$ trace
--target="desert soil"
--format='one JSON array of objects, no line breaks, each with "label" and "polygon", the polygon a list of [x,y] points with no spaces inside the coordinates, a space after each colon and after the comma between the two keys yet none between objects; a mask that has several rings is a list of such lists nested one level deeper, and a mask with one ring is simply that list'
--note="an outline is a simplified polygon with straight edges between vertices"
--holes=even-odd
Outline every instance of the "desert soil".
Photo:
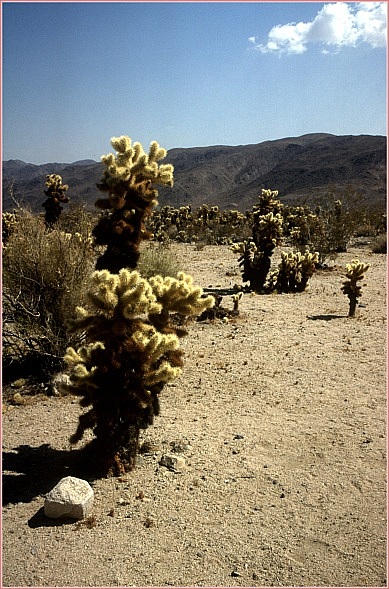
[{"label": "desert soil", "polygon": [[[316,272],[306,293],[282,295],[243,294],[239,317],[228,321],[190,322],[188,336],[182,340],[186,361],[181,378],[166,387],[161,396],[161,414],[141,436],[149,451],[139,455],[137,468],[125,477],[95,480],[85,476],[95,491],[92,515],[82,522],[50,520],[43,514],[44,496],[64,475],[83,476],[73,464],[68,438],[75,430],[80,410],[75,397],[27,397],[25,405],[3,405],[3,586],[83,587],[150,586],[334,586],[386,586],[386,255],[373,254],[367,245],[355,247],[338,257],[335,269]],[[182,257],[184,267],[206,290],[224,292],[241,282],[236,257],[227,247],[178,245],[171,247]],[[371,264],[355,318],[348,318],[348,298],[340,291],[346,263],[357,257]],[[163,454],[175,452],[186,460],[185,468],[173,471],[159,464]],[[231,295],[224,296],[222,305],[232,309]]]}]

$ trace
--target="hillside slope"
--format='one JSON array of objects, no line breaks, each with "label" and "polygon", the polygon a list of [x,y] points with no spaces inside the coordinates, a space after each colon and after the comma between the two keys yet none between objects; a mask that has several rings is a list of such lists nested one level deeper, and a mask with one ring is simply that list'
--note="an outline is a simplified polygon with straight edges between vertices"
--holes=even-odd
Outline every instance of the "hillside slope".
[{"label": "hillside slope", "polygon": [[[370,203],[384,206],[386,199],[386,137],[365,135],[357,136],[338,136],[327,134],[310,134],[242,146],[217,146],[173,149],[169,151],[165,162],[174,164],[175,171],[175,183],[173,188],[160,188],[160,205],[180,206],[190,204],[195,207],[205,203],[217,205],[223,208],[236,208],[245,211],[255,203],[262,188],[278,189],[283,202],[305,201],[310,202],[330,188],[340,189],[345,186],[351,185],[365,195]],[[69,184],[69,195],[73,202],[82,201],[92,208],[99,195],[96,185],[102,175],[102,165],[89,160],[69,164],[51,163],[37,166],[16,160],[3,162],[3,210],[12,209],[14,205],[9,196],[9,188],[13,183],[13,193],[17,201],[27,204],[35,211],[40,211],[44,198],[43,191],[46,174],[55,172],[62,175],[64,183]]]}]

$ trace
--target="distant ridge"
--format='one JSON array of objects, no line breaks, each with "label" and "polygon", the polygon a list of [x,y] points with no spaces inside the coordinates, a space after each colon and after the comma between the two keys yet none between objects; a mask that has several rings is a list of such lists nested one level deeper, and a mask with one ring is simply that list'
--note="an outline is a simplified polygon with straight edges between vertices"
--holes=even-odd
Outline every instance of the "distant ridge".
[{"label": "distant ridge", "polygon": [[[225,208],[236,208],[243,211],[251,208],[263,188],[278,190],[281,201],[289,203],[305,201],[309,204],[330,188],[341,191],[348,184],[362,193],[370,204],[386,205],[386,168],[387,138],[382,136],[362,135],[338,136],[323,132],[262,142],[257,144],[231,146],[219,145],[206,147],[176,148],[169,150],[164,163],[173,163],[175,170],[175,182],[172,188],[159,188],[160,206],[171,205],[176,207],[190,204],[195,207],[205,203]],[[9,196],[9,188],[12,183],[15,199],[35,212],[41,211],[44,198],[43,189],[47,174],[59,173],[69,188],[68,193],[73,203],[83,202],[93,211],[95,201],[101,196],[95,185],[101,180],[103,168],[101,163],[93,160],[81,160],[69,164],[55,163],[36,165],[16,160],[3,161],[3,210],[11,210],[15,206]]]}]

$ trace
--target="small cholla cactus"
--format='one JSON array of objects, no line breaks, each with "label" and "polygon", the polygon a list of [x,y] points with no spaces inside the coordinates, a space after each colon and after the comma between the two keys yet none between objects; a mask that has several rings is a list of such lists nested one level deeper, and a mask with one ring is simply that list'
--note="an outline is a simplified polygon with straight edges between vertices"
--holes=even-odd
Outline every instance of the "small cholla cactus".
[{"label": "small cholla cactus", "polygon": [[110,211],[108,216],[102,216],[93,232],[97,244],[107,246],[105,253],[97,259],[96,269],[107,269],[113,272],[118,272],[122,267],[136,268],[140,253],[138,248],[142,240],[150,238],[151,234],[146,229],[145,223],[158,203],[157,199],[158,193],[154,185],[173,186],[173,168],[172,164],[158,165],[159,161],[166,157],[167,152],[155,140],[150,144],[149,154],[145,153],[141,144],[137,142],[133,144],[129,136],[123,136],[111,139],[111,144],[117,153],[115,157],[112,153],[101,158],[106,169],[98,188],[102,191],[108,193],[108,197],[97,201],[95,206],[106,211]]},{"label": "small cholla cactus", "polygon": [[2,212],[2,242],[3,246],[5,246],[10,236],[17,224],[18,217],[17,216],[17,211],[11,212]]},{"label": "small cholla cactus", "polygon": [[358,299],[363,295],[361,291],[362,285],[357,284],[357,282],[363,280],[365,272],[370,268],[370,265],[362,263],[357,259],[346,265],[346,274],[347,280],[343,282],[341,289],[345,295],[347,295],[349,299],[349,315],[350,317],[354,316]]},{"label": "small cholla cactus", "polygon": [[307,250],[304,254],[297,252],[281,252],[281,261],[278,270],[273,279],[275,282],[275,288],[281,293],[302,292],[306,289],[308,282],[315,270],[318,259],[318,252],[311,253]]},{"label": "small cholla cactus", "polygon": [[48,228],[52,228],[58,221],[62,211],[63,207],[61,207],[60,203],[69,203],[69,197],[65,194],[69,187],[68,185],[62,183],[62,177],[57,174],[47,175],[47,180],[45,184],[47,188],[43,193],[48,197],[42,205],[45,209],[45,223]]}]

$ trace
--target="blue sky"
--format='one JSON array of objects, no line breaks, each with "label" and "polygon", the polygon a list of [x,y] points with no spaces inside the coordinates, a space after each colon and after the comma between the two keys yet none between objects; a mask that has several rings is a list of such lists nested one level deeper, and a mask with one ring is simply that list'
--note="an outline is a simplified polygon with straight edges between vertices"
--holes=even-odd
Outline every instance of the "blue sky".
[{"label": "blue sky", "polygon": [[243,145],[313,132],[386,135],[386,3],[246,2],[127,2],[75,3],[2,2],[3,63],[2,68],[2,160],[19,159],[30,163],[69,162],[88,158],[99,160],[101,155],[111,151],[111,136],[128,135],[146,148],[154,139],[166,148],[217,145]]}]

